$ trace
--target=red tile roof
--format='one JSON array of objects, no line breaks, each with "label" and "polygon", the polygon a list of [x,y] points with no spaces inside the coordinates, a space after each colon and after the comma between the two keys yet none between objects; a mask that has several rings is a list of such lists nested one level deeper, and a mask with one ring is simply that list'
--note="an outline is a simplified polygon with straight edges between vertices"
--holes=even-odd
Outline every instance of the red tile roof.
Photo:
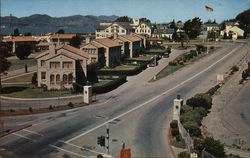
[{"label": "red tile roof", "polygon": [[141,41],[141,39],[132,35],[121,35],[121,37],[128,39],[130,41],[134,42]]},{"label": "red tile roof", "polygon": [[147,40],[152,41],[163,41],[165,39],[159,38],[155,38],[151,37],[153,38],[147,38]]},{"label": "red tile roof", "polygon": [[[67,50],[73,53],[88,59],[89,58],[88,53],[76,48],[69,45],[65,45],[67,44],[63,45],[62,45],[58,47],[56,47],[56,50],[63,49]],[[49,51],[46,51],[42,53],[35,57],[37,59],[44,56],[49,54]]]},{"label": "red tile roof", "polygon": [[124,42],[128,42],[129,40],[125,38],[123,38],[120,36],[118,36],[118,39]]},{"label": "red tile roof", "polygon": [[36,56],[35,59],[37,59],[44,56],[49,54],[49,51],[44,51],[46,52],[43,52]]},{"label": "red tile roof", "polygon": [[60,55],[61,55],[65,56],[74,60],[79,60],[79,58],[77,58],[64,52],[61,52],[59,53],[48,56],[49,57],[45,59],[48,60],[49,60]]},{"label": "red tile roof", "polygon": [[57,38],[62,39],[70,39],[75,36],[77,35],[75,34],[55,34],[51,36],[51,39],[59,39]]},{"label": "red tile roof", "polygon": [[69,45],[65,45],[67,44],[61,46],[55,49],[57,49],[57,50],[61,49],[65,49],[76,54],[86,58],[89,58],[88,53],[76,48]]},{"label": "red tile roof", "polygon": [[32,36],[10,36],[12,37],[5,38],[1,41],[6,42],[14,42],[12,41],[17,42],[36,42],[36,39]]},{"label": "red tile roof", "polygon": [[121,45],[117,43],[113,40],[107,38],[103,38],[101,39],[95,39],[94,41],[98,43],[107,47],[114,47],[121,46]]},{"label": "red tile roof", "polygon": [[89,44],[97,48],[99,48],[104,47],[99,44],[94,42],[90,42]]}]

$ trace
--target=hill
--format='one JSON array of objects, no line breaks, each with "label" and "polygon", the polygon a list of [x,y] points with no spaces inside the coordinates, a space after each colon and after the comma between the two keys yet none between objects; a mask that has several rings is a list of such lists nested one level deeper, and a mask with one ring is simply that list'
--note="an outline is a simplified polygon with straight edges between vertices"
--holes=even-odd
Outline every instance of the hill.
[{"label": "hill", "polygon": [[110,16],[101,16],[85,15],[87,16],[80,15],[76,15],[64,17],[52,17],[47,15],[41,14],[35,14],[33,15],[19,18],[12,16],[1,17],[1,34],[3,35],[7,35],[11,33],[13,33],[14,28],[18,28],[21,34],[22,33],[30,32],[33,34],[47,33],[51,32],[55,32],[60,29],[64,29],[65,33],[77,33],[94,32],[96,28],[99,24],[101,22],[111,22],[117,19],[119,17],[114,15]]}]

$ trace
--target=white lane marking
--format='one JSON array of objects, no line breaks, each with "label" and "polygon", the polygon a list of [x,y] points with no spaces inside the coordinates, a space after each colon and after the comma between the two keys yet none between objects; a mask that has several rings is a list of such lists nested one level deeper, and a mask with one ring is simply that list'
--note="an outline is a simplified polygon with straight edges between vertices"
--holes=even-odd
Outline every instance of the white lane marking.
[{"label": "white lane marking", "polygon": [[237,47],[232,50],[232,51],[215,62],[203,70],[186,80],[180,83],[174,87],[168,90],[147,101],[129,110],[128,111],[121,114],[112,119],[109,120],[93,128],[88,130],[89,131],[84,132],[79,135],[72,138],[64,142],[68,143],[93,131],[101,127],[110,122],[114,121],[114,120],[126,115],[129,113],[134,111],[151,102],[159,98],[173,90],[188,82],[193,79],[200,75],[211,68],[212,67],[227,57],[233,53],[234,53],[235,50],[239,48]]},{"label": "white lane marking", "polygon": [[34,131],[26,130],[28,129],[23,129],[23,131],[37,135],[41,136],[45,136],[44,135]]},{"label": "white lane marking", "polygon": [[14,135],[25,139],[29,140],[33,142],[34,142],[36,141],[32,139],[22,135],[15,133],[11,133]]},{"label": "white lane marking", "polygon": [[98,154],[104,155],[105,153],[98,152],[93,150],[82,147],[78,146],[74,144],[65,142],[65,141],[60,140],[58,141],[74,147],[85,150],[91,152]]},{"label": "white lane marking", "polygon": [[75,155],[83,158],[87,158],[87,157],[73,152],[68,150],[66,150],[62,148],[58,147],[54,145],[49,145],[50,147],[55,148],[62,151]]}]

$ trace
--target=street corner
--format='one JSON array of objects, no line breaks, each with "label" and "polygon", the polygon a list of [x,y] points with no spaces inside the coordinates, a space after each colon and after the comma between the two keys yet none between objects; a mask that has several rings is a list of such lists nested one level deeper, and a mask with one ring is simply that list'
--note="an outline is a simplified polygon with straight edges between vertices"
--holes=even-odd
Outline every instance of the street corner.
[{"label": "street corner", "polygon": [[7,124],[1,123],[0,128],[0,138],[8,135],[12,133],[15,133],[16,132],[32,126],[32,124],[16,125],[11,124]]}]

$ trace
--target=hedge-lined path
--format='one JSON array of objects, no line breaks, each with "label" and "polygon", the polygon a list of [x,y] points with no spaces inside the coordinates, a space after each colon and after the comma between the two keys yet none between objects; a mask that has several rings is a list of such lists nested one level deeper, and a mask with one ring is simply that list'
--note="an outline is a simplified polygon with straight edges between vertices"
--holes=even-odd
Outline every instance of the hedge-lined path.
[{"label": "hedge-lined path", "polygon": [[[125,83],[116,89],[110,92],[96,96],[97,101],[105,103],[109,101],[109,100],[117,95],[122,91],[126,90],[130,88],[132,89],[135,85],[139,86],[143,86],[150,83],[148,83],[148,81],[153,78],[152,77],[163,69],[167,64],[178,56],[188,51],[193,48],[190,48],[186,50],[175,50],[173,49],[171,54],[169,58],[163,58],[161,59],[156,67],[150,67],[145,70],[137,75],[127,77],[128,82]],[[75,95],[73,96],[58,97],[48,98],[18,98],[6,97],[2,96],[0,97],[1,103],[1,108],[4,109],[26,109],[30,107],[35,108],[45,108],[50,106],[51,105],[57,106],[60,105],[65,105],[69,103],[69,102],[76,103],[82,102],[84,96],[80,95]],[[17,75],[19,76],[27,74],[26,72],[25,74]],[[12,78],[11,76],[9,79]],[[29,72],[32,73],[34,72]]]}]

